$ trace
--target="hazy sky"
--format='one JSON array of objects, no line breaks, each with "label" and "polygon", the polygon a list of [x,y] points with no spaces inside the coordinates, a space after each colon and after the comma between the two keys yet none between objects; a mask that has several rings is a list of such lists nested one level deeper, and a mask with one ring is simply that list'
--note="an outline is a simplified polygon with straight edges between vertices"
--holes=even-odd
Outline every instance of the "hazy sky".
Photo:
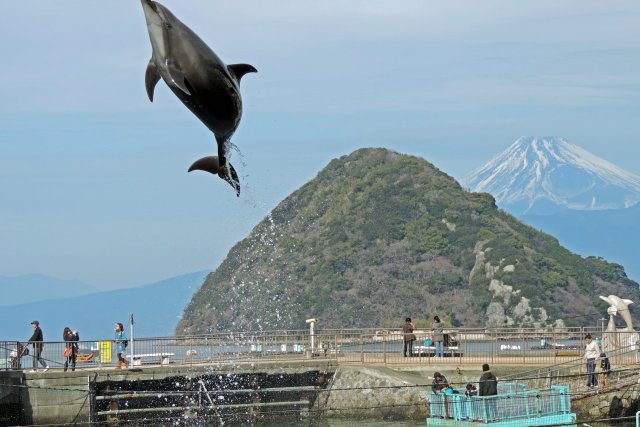
[{"label": "hazy sky", "polygon": [[260,71],[242,78],[244,117],[233,139],[238,148],[231,160],[241,176],[242,196],[236,199],[231,187],[209,174],[185,172],[193,161],[216,150],[212,135],[160,81],[153,104],[147,100],[143,75],[152,50],[139,0],[84,0],[28,1],[0,0],[3,20],[0,33],[0,275],[16,275],[36,272],[68,279],[78,279],[104,289],[133,286],[192,271],[216,268],[231,247],[248,233],[281,200],[310,179],[331,160],[361,147],[385,147],[423,157],[458,180],[523,135],[557,135],[630,171],[640,175],[640,3],[636,1],[415,1],[329,0],[255,1],[167,0],[163,3],[205,40],[226,63],[249,62]]}]

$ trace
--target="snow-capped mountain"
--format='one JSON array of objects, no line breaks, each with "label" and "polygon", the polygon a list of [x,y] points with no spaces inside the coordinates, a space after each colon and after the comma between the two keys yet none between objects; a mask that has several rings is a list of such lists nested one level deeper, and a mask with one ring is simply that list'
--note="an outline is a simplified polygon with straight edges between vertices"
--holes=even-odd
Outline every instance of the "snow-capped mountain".
[{"label": "snow-capped mountain", "polygon": [[599,210],[628,208],[640,202],[640,177],[590,153],[585,150],[558,137],[521,137],[508,148],[464,179],[463,184],[474,192],[488,192],[494,196],[499,206],[517,214],[547,214],[566,209],[581,210]]}]

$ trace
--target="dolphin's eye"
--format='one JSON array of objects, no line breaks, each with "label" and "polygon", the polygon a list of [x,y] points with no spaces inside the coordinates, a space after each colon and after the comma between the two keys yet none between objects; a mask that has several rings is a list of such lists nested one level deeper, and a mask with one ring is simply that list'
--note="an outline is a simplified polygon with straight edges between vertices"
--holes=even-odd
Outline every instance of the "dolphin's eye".
[{"label": "dolphin's eye", "polygon": [[171,29],[172,28],[172,24],[166,21],[164,21],[163,24],[164,27],[168,29]]}]

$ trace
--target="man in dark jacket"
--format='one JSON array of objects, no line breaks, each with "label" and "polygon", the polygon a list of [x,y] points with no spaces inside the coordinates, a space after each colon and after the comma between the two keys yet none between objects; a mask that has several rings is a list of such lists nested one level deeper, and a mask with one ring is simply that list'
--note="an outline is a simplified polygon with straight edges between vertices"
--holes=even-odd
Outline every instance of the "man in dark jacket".
[{"label": "man in dark jacket", "polygon": [[[479,380],[479,396],[497,396],[497,386],[498,380],[492,373],[488,364],[483,364],[482,369],[483,373]],[[491,397],[484,400],[486,410],[485,411],[485,417],[487,421],[497,420],[497,398]]]},{"label": "man in dark jacket", "polygon": [[37,372],[37,363],[39,362],[43,367],[45,372],[49,370],[49,366],[41,358],[41,354],[43,347],[43,333],[39,325],[39,321],[35,320],[30,324],[34,328],[34,332],[29,339],[29,344],[33,344],[33,369],[29,372]]},{"label": "man in dark jacket", "polygon": [[479,396],[490,396],[497,395],[497,378],[491,373],[490,368],[488,364],[483,364],[482,369],[483,373],[479,380]]}]

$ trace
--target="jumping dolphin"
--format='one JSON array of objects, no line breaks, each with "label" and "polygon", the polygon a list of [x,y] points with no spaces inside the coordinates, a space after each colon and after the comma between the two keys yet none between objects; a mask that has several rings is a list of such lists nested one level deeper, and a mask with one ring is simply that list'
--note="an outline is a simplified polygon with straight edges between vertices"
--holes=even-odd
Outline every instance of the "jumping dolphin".
[{"label": "jumping dolphin", "polygon": [[240,196],[240,185],[237,174],[232,165],[227,163],[227,144],[239,124],[242,113],[242,103],[239,87],[241,78],[247,73],[258,71],[250,64],[236,64],[226,65],[197,35],[170,12],[167,8],[152,0],[141,0],[152,47],[152,55],[147,67],[145,77],[145,85],[149,99],[153,102],[154,88],[161,77],[178,98],[214,133],[217,144],[217,156],[208,156],[200,159],[193,163],[188,171],[201,170],[217,175],[229,183]]}]

